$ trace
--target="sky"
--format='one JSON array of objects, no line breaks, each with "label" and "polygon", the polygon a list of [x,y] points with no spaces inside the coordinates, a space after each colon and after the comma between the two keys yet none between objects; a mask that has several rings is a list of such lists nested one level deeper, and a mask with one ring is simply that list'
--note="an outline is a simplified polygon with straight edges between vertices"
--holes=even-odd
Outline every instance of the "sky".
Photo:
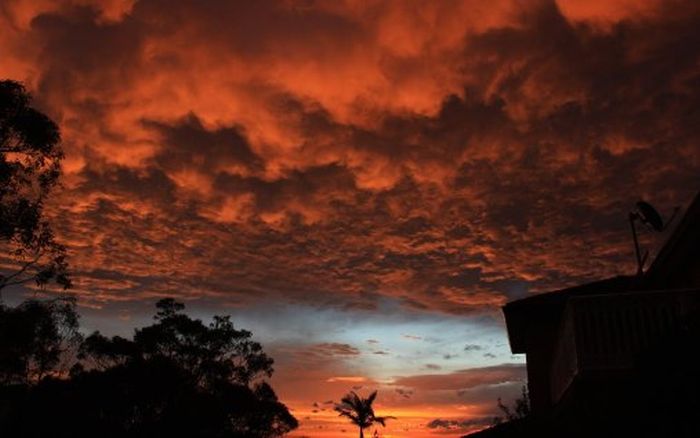
[{"label": "sky", "polygon": [[[124,335],[149,322],[157,299],[170,295],[186,303],[189,313],[205,320],[216,314],[230,314],[238,327],[250,329],[275,361],[274,389],[302,424],[292,436],[349,437],[358,433],[332,412],[332,403],[353,387],[363,395],[378,388],[377,413],[396,416],[382,432],[384,437],[455,436],[484,427],[498,411],[495,400],[518,397],[525,378],[524,357],[510,353],[500,306],[513,299],[636,270],[626,214],[640,198],[651,202],[667,217],[675,206],[687,205],[700,186],[700,3],[668,0],[399,1],[1,0],[0,9],[0,77],[23,81],[34,96],[34,104],[60,125],[65,153],[62,182],[46,209],[59,238],[68,248],[84,329]],[[646,232],[642,241],[653,251],[664,238]],[[28,291],[3,292],[17,298]]]}]

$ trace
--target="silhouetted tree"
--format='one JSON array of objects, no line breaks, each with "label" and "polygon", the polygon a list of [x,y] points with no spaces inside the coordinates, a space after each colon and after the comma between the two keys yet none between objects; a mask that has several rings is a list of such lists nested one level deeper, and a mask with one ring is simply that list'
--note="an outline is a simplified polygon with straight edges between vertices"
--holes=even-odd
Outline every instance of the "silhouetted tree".
[{"label": "silhouetted tree", "polygon": [[60,162],[63,156],[59,143],[60,135],[58,126],[45,115],[30,106],[30,96],[20,83],[4,79],[0,84],[0,248],[16,267],[8,273],[0,273],[0,291],[7,286],[35,282],[41,286],[52,280],[64,287],[70,287],[64,247],[56,242],[52,230],[43,216],[43,206],[49,192],[56,183],[60,173]]},{"label": "silhouetted tree", "polygon": [[212,323],[207,325],[182,313],[185,306],[169,298],[160,301],[156,304],[157,312],[154,318],[157,323],[136,331],[133,342],[117,336],[109,340],[97,332],[87,338],[82,351],[82,357],[98,366],[107,367],[130,361],[141,361],[164,358],[172,361],[190,374],[193,384],[204,387],[212,387],[224,382],[248,385],[261,377],[271,377],[273,360],[264,353],[260,344],[251,340],[252,332],[235,329],[228,316],[215,316]]},{"label": "silhouetted tree", "polygon": [[[530,407],[529,396],[526,385],[523,385],[521,389],[521,396],[515,400],[512,407],[505,405],[499,396],[497,403],[498,407],[503,413],[507,421],[511,421],[523,419],[529,416],[531,411]],[[504,420],[500,417],[496,417],[493,422],[497,424]]]},{"label": "silhouetted tree", "polygon": [[228,317],[215,317],[212,323],[207,325],[182,313],[184,306],[170,298],[158,302],[154,324],[136,331],[132,340],[120,337],[108,338],[96,332],[85,339],[79,354],[80,362],[72,369],[70,379],[47,377],[29,390],[5,392],[5,399],[10,400],[8,414],[3,417],[2,408],[3,394],[0,390],[0,434],[6,430],[10,436],[100,437],[151,437],[164,436],[265,438],[278,437],[297,427],[297,421],[277,398],[273,390],[263,379],[273,374],[272,361],[263,351],[259,343],[252,341],[250,331],[236,330]]},{"label": "silhouetted tree", "polygon": [[65,357],[71,353],[76,353],[82,338],[78,330],[78,318],[75,308],[75,301],[71,298],[57,298],[48,301],[29,300],[13,308],[0,304],[0,385],[27,385],[35,383],[47,376],[64,374],[68,371],[68,367],[71,357]]},{"label": "silhouetted tree", "polygon": [[376,423],[385,426],[385,420],[395,418],[389,416],[383,417],[379,417],[375,415],[372,405],[377,395],[377,391],[375,391],[366,398],[361,398],[353,390],[341,399],[341,401],[335,408],[339,415],[347,418],[360,429],[360,438],[364,438],[363,430],[370,427]]}]

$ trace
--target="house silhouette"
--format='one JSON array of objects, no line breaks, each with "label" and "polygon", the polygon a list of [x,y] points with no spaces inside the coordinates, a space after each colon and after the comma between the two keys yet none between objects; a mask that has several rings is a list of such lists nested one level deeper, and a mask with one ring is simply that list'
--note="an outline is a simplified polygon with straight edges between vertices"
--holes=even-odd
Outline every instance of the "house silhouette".
[{"label": "house silhouette", "polygon": [[531,413],[527,418],[506,423],[469,435],[470,438],[507,437],[611,437],[615,436],[700,437],[700,365],[698,361],[700,342],[700,194],[698,194],[646,272],[635,276],[621,276],[513,301],[503,307],[512,352],[526,354]]}]

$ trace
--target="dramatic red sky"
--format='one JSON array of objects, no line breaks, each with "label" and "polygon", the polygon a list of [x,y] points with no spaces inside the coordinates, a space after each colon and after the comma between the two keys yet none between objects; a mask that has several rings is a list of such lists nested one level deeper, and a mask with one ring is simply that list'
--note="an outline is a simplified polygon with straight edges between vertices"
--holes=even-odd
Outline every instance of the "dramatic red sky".
[{"label": "dramatic red sky", "polygon": [[277,362],[273,386],[303,424],[295,436],[350,437],[357,431],[337,420],[330,408],[349,388],[379,389],[378,412],[397,416],[382,436],[455,436],[489,422],[498,397],[514,398],[524,379],[523,358],[510,355],[499,306],[511,299],[635,269],[625,214],[641,196],[665,213],[688,202],[700,185],[700,3],[674,0],[448,1],[1,0],[0,5],[0,77],[22,80],[35,96],[35,104],[61,125],[66,153],[62,186],[49,209],[61,240],[69,246],[84,329],[123,334],[148,321],[155,299],[169,295],[185,301],[193,314],[205,319],[216,313],[232,314],[238,325],[252,330]]}]

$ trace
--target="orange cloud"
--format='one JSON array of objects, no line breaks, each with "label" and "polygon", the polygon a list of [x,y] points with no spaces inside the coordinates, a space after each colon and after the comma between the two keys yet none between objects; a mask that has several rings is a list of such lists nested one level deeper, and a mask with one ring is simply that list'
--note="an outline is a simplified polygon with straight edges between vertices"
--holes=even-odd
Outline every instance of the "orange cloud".
[{"label": "orange cloud", "polygon": [[[395,2],[300,5],[273,2],[248,5],[149,0],[110,3],[66,0],[59,2],[12,1],[3,5],[1,40],[9,55],[0,72],[28,82],[39,104],[60,122],[66,142],[65,191],[55,209],[59,227],[72,249],[74,262],[85,272],[98,272],[98,264],[133,275],[135,297],[147,277],[159,277],[159,291],[177,290],[177,283],[198,294],[241,294],[244,301],[252,290],[304,296],[307,290],[332,291],[346,297],[347,305],[372,306],[371,297],[390,295],[413,307],[452,312],[484,311],[514,295],[610,274],[629,264],[624,223],[615,221],[638,196],[655,195],[662,209],[687,199],[696,173],[694,115],[694,44],[683,43],[684,52],[669,59],[678,40],[693,41],[694,7],[682,15],[658,2],[640,8],[627,2],[540,2],[527,7],[506,0],[487,8],[462,2],[429,2],[418,8]],[[155,253],[164,250],[183,259],[175,272],[139,262],[155,257],[167,265],[173,261]],[[227,272],[215,281],[198,282],[193,275]],[[130,242],[118,250],[134,254],[114,258],[118,238]],[[119,226],[129,223],[136,230],[131,238]],[[615,33],[610,23],[625,27],[625,34]],[[211,247],[192,256],[189,249]],[[275,266],[290,267],[282,275]]]},{"label": "orange cloud", "polygon": [[368,380],[364,377],[358,376],[340,376],[336,377],[332,377],[326,380],[329,383],[341,382],[346,383],[362,383],[367,381]]},{"label": "orange cloud", "polygon": [[429,374],[395,378],[392,384],[396,386],[413,388],[419,390],[461,390],[473,388],[485,384],[496,384],[512,382],[522,382],[525,378],[525,370],[523,365],[502,365],[493,367],[462,370],[451,373],[443,374]]}]

